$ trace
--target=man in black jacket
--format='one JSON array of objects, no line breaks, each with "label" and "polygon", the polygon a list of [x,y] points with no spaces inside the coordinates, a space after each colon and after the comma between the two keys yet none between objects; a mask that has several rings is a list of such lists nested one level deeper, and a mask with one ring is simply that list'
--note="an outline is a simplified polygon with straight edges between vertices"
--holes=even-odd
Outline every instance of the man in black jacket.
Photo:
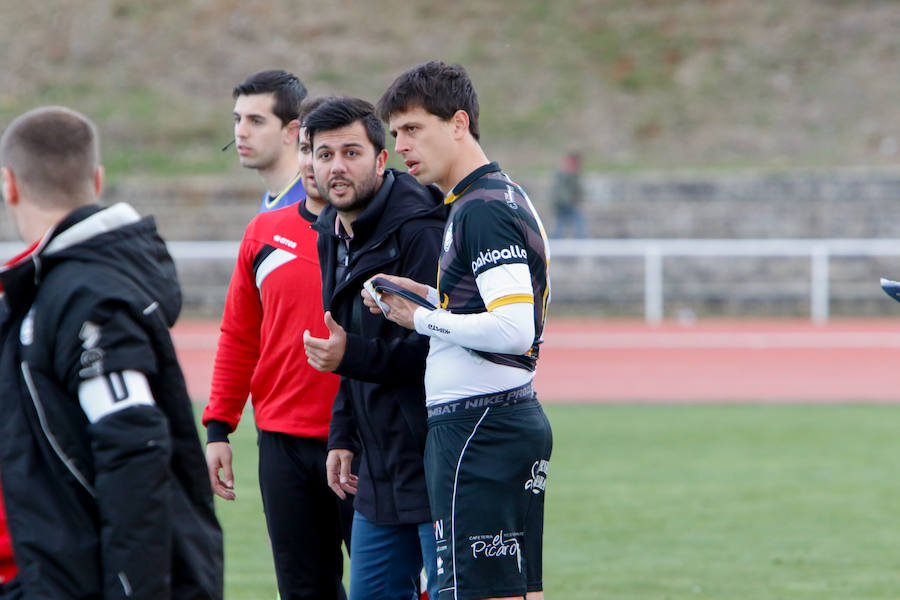
[{"label": "man in black jacket", "polygon": [[97,203],[103,177],[95,128],[85,117],[67,108],[51,107],[32,110],[13,121],[0,140],[3,194],[10,219],[30,249],[0,268],[4,309],[0,332],[0,473],[8,525],[19,573],[15,580],[25,598],[222,599],[222,536],[214,511],[206,467],[184,381],[168,331],[181,309],[181,295],[173,264],[151,218],[142,218],[126,203],[102,209]]},{"label": "man in black jacket", "polygon": [[[409,598],[414,592],[416,578],[424,562],[432,583],[436,571],[435,546],[424,476],[423,460],[426,426],[423,378],[428,339],[368,312],[361,297],[362,284],[375,273],[383,272],[434,281],[445,214],[438,190],[421,186],[410,176],[386,167],[385,132],[370,103],[360,99],[338,98],[324,102],[304,119],[312,147],[317,186],[329,204],[317,219],[319,258],[322,272],[325,319],[330,332],[329,339],[314,338],[306,331],[304,341],[310,364],[319,370],[336,372],[342,376],[330,426],[328,464],[329,484],[342,498],[346,492],[356,493],[351,549],[350,599]],[[351,473],[351,460],[359,458],[358,481]]]}]

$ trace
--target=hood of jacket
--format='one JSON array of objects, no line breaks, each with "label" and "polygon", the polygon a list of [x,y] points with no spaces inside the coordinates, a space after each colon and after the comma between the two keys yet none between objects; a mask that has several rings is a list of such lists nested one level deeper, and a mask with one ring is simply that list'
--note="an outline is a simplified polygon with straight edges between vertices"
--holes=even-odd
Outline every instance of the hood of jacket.
[{"label": "hood of jacket", "polygon": [[174,263],[156,228],[153,217],[142,217],[127,203],[118,203],[106,208],[96,205],[90,205],[76,209],[49,231],[32,247],[0,267],[0,294],[11,313],[30,306],[42,281],[55,266],[67,261],[78,261],[84,263],[101,263],[122,273],[134,281],[137,286],[157,301],[168,325],[172,325],[180,312],[182,299]]}]

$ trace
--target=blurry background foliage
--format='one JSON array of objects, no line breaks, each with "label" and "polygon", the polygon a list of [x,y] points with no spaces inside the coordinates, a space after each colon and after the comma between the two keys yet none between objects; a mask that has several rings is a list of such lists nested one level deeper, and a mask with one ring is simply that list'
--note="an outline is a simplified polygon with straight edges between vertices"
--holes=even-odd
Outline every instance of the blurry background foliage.
[{"label": "blurry background foliage", "polygon": [[102,129],[106,167],[113,179],[132,174],[175,175],[239,171],[232,152],[218,151],[231,137],[231,88],[251,72],[279,66],[298,74],[313,94],[351,94],[375,101],[396,75],[429,58],[463,63],[474,79],[481,98],[483,141],[488,153],[511,172],[548,172],[567,148],[582,148],[588,170],[617,172],[639,170],[822,167],[852,165],[893,165],[900,162],[900,114],[896,101],[900,94],[900,3],[889,0],[559,0],[461,0],[443,3],[392,0],[315,2],[280,0],[0,0],[0,126],[34,105],[54,103],[68,104],[95,119]]}]

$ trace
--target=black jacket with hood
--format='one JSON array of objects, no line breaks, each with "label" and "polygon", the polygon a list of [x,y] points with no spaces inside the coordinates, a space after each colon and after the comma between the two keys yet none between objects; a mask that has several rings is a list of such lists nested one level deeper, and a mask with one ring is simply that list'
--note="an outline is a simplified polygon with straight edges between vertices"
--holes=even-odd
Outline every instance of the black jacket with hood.
[{"label": "black jacket with hood", "polygon": [[321,213],[314,227],[319,231],[318,248],[323,281],[323,306],[347,332],[347,344],[343,358],[336,371],[342,377],[333,408],[328,449],[354,449],[359,460],[359,485],[353,508],[378,525],[421,523],[431,521],[423,464],[426,430],[424,374],[429,339],[367,310],[360,294],[364,281],[380,272],[407,277],[434,286],[446,213],[439,190],[421,186],[409,175],[389,168],[372,202],[352,224],[353,233],[341,281],[336,281],[338,246],[345,243],[335,232],[336,210],[328,205]]},{"label": "black jacket with hood", "polygon": [[[222,535],[216,518],[204,459],[185,384],[168,331],[182,305],[173,262],[150,217],[141,219],[129,205],[119,204],[102,210],[97,204],[76,209],[38,243],[34,250],[0,268],[3,293],[0,329],[0,475],[14,553],[25,598],[134,598],[217,599],[222,597]],[[91,422],[79,402],[80,383],[113,372],[138,371],[146,377],[154,401],[113,411]],[[128,390],[117,397],[127,400]]]}]

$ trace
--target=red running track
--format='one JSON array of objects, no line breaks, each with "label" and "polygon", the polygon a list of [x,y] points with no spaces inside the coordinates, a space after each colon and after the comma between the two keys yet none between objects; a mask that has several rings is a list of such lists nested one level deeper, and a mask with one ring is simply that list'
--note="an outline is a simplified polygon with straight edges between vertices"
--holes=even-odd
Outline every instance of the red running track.
[{"label": "red running track", "polygon": [[[535,383],[540,399],[547,402],[900,402],[897,368],[900,363],[900,319],[839,320],[818,326],[807,320],[786,320],[698,321],[692,324],[666,323],[653,327],[640,321],[551,319],[547,326]],[[172,331],[192,397],[201,402],[207,397],[217,336],[216,321],[182,321]]]}]

